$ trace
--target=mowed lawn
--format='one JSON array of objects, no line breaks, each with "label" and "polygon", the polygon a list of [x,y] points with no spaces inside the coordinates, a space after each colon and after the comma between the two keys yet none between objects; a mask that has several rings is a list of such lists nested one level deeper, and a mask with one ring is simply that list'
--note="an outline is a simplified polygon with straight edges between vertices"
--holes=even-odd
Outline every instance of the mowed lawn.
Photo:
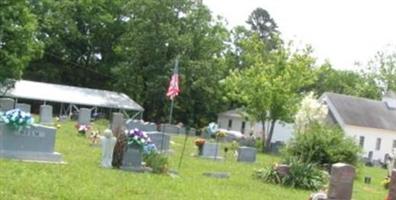
[{"label": "mowed lawn", "polygon": [[[236,199],[300,200],[306,200],[311,192],[287,188],[275,185],[267,184],[253,178],[252,175],[254,170],[276,162],[279,158],[271,155],[259,154],[257,164],[245,164],[235,162],[230,153],[225,161],[214,161],[192,157],[196,150],[193,143],[194,137],[188,138],[186,149],[181,169],[178,170],[180,177],[173,177],[162,175],[133,173],[114,169],[104,169],[99,167],[101,151],[99,147],[91,147],[88,140],[84,137],[76,135],[75,122],[68,122],[63,124],[57,133],[56,151],[62,153],[67,164],[62,165],[30,163],[0,159],[0,200],[13,199],[17,200],[30,199],[92,199],[96,200],[141,199]],[[385,170],[377,168],[362,168],[359,173],[359,178],[355,181],[353,198],[359,200],[383,200],[388,192],[382,188],[380,184],[386,174]],[[172,136],[174,154],[169,155],[171,168],[177,169],[184,137],[180,136]],[[216,171],[229,172],[232,176],[228,179],[216,179],[203,176],[202,172]],[[372,185],[365,185],[362,180],[366,174],[372,177]],[[103,129],[108,123],[103,121],[95,123],[95,128]]]}]

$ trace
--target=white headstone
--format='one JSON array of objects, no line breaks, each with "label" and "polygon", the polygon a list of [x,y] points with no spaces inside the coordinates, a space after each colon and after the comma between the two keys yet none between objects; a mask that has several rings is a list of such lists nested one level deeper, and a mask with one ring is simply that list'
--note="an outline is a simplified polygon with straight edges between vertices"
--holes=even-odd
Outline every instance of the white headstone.
[{"label": "white headstone", "polygon": [[91,119],[91,109],[85,108],[81,108],[79,111],[78,119],[78,123],[84,125],[88,125],[90,123]]},{"label": "white headstone", "polygon": [[19,109],[24,112],[29,113],[31,112],[31,105],[23,103],[17,103],[15,107],[15,108]]},{"label": "white headstone", "polygon": [[3,112],[4,112],[14,109],[14,107],[15,101],[13,99],[9,98],[0,98],[0,111]]},{"label": "white headstone", "polygon": [[54,149],[56,137],[56,129],[54,128],[35,124],[28,128],[25,128],[19,131],[3,123],[0,123],[0,157],[29,161],[51,162],[56,163],[63,163],[61,154],[54,152]]},{"label": "white headstone", "polygon": [[107,168],[111,168],[112,166],[113,153],[116,142],[116,139],[111,131],[112,130],[107,129],[104,133],[104,136],[101,137],[102,153],[102,159],[101,163],[102,167]]},{"label": "white headstone", "polygon": [[48,105],[41,105],[40,108],[40,123],[43,124],[52,124],[53,122],[53,110],[52,106]]}]

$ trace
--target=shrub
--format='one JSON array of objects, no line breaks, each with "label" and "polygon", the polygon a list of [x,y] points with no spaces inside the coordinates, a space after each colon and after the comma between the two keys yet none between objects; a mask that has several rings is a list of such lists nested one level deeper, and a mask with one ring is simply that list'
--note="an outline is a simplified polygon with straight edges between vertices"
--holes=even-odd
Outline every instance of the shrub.
[{"label": "shrub", "polygon": [[289,172],[287,176],[281,177],[276,170],[276,165],[272,166],[259,170],[255,171],[255,177],[267,183],[280,184],[288,187],[304,189],[309,190],[318,190],[322,188],[326,183],[328,178],[325,172],[319,169],[315,164],[302,162],[296,159],[291,159],[289,165]]},{"label": "shrub", "polygon": [[315,124],[308,129],[303,133],[298,134],[288,143],[283,151],[283,155],[287,163],[291,158],[296,157],[303,162],[310,163],[316,163],[323,167],[339,162],[348,163],[357,166],[361,149],[359,145],[357,145],[353,139],[344,135],[340,128],[327,125]]},{"label": "shrub", "polygon": [[153,171],[153,173],[167,173],[168,171],[168,157],[155,151],[151,151],[143,156],[144,161],[146,164],[146,166],[151,167]]}]

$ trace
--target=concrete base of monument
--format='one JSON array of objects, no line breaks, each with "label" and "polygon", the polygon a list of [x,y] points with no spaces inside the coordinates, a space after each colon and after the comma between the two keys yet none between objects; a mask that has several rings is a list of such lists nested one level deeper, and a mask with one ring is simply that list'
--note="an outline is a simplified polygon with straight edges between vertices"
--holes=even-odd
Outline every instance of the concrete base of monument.
[{"label": "concrete base of monument", "polygon": [[14,151],[0,150],[0,158],[10,159],[23,161],[28,162],[46,163],[55,164],[66,164],[63,160],[63,158],[61,154],[57,152],[50,153],[40,152],[36,152],[18,151]]}]

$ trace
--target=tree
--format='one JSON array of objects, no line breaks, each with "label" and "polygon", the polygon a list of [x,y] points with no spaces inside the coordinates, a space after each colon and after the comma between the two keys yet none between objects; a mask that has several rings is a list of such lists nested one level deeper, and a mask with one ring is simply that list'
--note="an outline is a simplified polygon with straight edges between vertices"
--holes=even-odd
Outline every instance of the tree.
[{"label": "tree", "polygon": [[384,94],[389,91],[396,91],[396,52],[394,47],[389,46],[389,47],[381,51],[377,52],[373,59],[370,60],[367,65],[363,72],[366,78],[373,80],[374,85],[380,90],[380,93]]},{"label": "tree", "polygon": [[259,36],[266,44],[267,49],[271,50],[276,48],[276,47],[279,43],[279,37],[278,39],[279,31],[277,30],[278,26],[274,20],[266,10],[262,8],[256,8],[250,15],[247,21],[247,22],[250,26],[252,31],[258,34]]},{"label": "tree", "polygon": [[129,1],[121,0],[116,0],[78,1],[70,0],[60,1],[44,0],[40,1],[34,0],[28,0],[32,10],[38,17],[39,26],[38,35],[38,39],[45,44],[43,57],[32,61],[28,67],[24,77],[29,79],[81,86],[105,89],[111,89],[114,77],[110,76],[111,68],[119,61],[114,51],[114,46],[118,43],[121,36],[125,31],[126,22],[125,21],[126,12],[123,6]]},{"label": "tree", "polygon": [[377,86],[373,78],[370,77],[358,72],[347,70],[339,70],[332,68],[331,64],[326,61],[321,67],[316,70],[317,80],[310,86],[305,89],[305,91],[313,91],[319,96],[326,92],[331,92],[349,95],[356,96],[364,97],[373,99],[377,99],[381,96],[381,92]]},{"label": "tree", "polygon": [[35,17],[31,12],[26,2],[22,0],[4,0],[0,2],[0,67],[0,85],[5,86],[5,85],[10,86],[14,82],[8,79],[19,79],[22,75],[24,69],[31,59],[36,56],[39,56],[41,44],[36,40],[36,31],[37,23]]},{"label": "tree", "polygon": [[288,49],[283,47],[269,52],[264,50],[267,48],[257,34],[244,41],[244,58],[249,65],[246,69],[236,70],[225,80],[225,87],[231,99],[238,101],[243,104],[247,113],[263,124],[263,143],[266,149],[269,150],[275,124],[279,120],[286,121],[291,121],[300,98],[300,92],[302,88],[310,84],[314,81],[314,74],[312,68],[315,60],[310,56],[310,49],[299,52],[292,52]]}]

